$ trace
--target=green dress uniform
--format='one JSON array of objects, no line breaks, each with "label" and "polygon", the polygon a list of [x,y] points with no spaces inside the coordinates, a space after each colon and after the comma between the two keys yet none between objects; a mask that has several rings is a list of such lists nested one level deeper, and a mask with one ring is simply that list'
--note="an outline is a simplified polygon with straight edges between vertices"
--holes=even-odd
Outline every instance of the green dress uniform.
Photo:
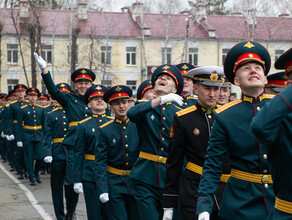
[{"label": "green dress uniform", "polygon": [[190,96],[184,96],[183,99],[183,103],[182,107],[183,109],[193,106],[197,104],[197,98]]},{"label": "green dress uniform", "polygon": [[[45,119],[45,113],[43,107],[39,105],[35,104],[29,104],[21,107],[17,118],[16,137],[15,137],[17,142],[22,141],[23,143],[23,147],[25,159],[25,162],[29,178],[31,184],[35,184],[36,177],[40,169],[40,163],[39,163],[42,159],[44,135],[43,130]],[[36,160],[35,169],[34,168],[34,160]]]},{"label": "green dress uniform", "polygon": [[[99,115],[93,114],[93,116],[85,119],[79,122],[78,128],[76,134],[74,154],[73,179],[74,183],[82,183],[84,192],[85,201],[86,205],[87,217],[90,220],[106,219],[106,206],[102,204],[99,199],[99,195],[96,187],[95,176],[95,147],[97,142],[98,130],[100,126],[113,119],[112,117],[106,115],[106,114]],[[84,96],[84,99],[87,105],[91,98],[102,96],[107,90],[106,86],[100,85],[94,85],[87,90]]]},{"label": "green dress uniform", "polygon": [[[95,149],[95,174],[96,184],[98,191],[98,196],[108,192],[109,197],[108,206],[108,214],[110,220],[118,220],[130,219],[128,220],[140,219],[138,210],[134,195],[134,186],[132,181],[129,176],[129,174],[139,154],[139,140],[136,125],[128,119],[123,121],[117,118],[114,119],[100,126],[98,136],[97,143]],[[120,85],[110,88],[104,95],[104,101],[111,104],[118,101],[128,100],[132,95],[132,91],[129,87]]]},{"label": "green dress uniform", "polygon": [[[228,220],[265,219],[269,214],[273,207],[275,197],[273,191],[272,179],[270,173],[270,167],[267,158],[268,153],[266,147],[262,145],[251,131],[250,124],[252,119],[272,97],[263,93],[255,97],[248,96],[243,93],[241,99],[230,102],[221,107],[214,112],[215,117],[207,150],[207,153],[199,186],[199,193],[197,203],[197,214],[201,213],[205,211],[212,213],[214,201],[214,195],[217,189],[220,179],[226,154],[228,154],[231,170],[231,175],[226,184],[220,209],[219,216]],[[261,45],[255,42],[242,42],[233,47],[226,56],[224,67],[224,72],[228,80],[233,84],[236,70],[242,63],[249,62],[256,62],[263,66],[266,75],[270,68],[270,56],[266,49]]]},{"label": "green dress uniform", "polygon": [[[251,128],[254,133],[266,147],[268,152],[268,160],[270,164],[274,184],[274,192],[276,196],[275,207],[273,211],[267,219],[280,220],[288,220],[292,219],[292,179],[290,173],[291,173],[290,169],[292,165],[292,145],[291,141],[292,127],[292,115],[291,111],[292,107],[292,99],[291,94],[292,90],[292,86],[290,86],[277,95],[263,108],[261,110],[253,120],[251,124]],[[292,48],[279,57],[279,58],[275,63],[275,67],[279,69],[285,69],[287,74],[292,74]]]},{"label": "green dress uniform", "polygon": [[[3,161],[4,162],[6,162],[7,157],[6,146],[6,138],[1,136],[0,139],[0,154]],[[4,129],[4,124],[3,119],[4,119],[3,115],[4,117],[4,112],[5,106],[1,106],[0,109],[0,134],[5,134]],[[0,98],[2,99],[2,94]]]},{"label": "green dress uniform", "polygon": [[[171,102],[152,108],[151,101],[146,101],[135,105],[128,111],[127,115],[132,122],[135,122],[138,130],[140,141],[140,154],[131,171],[130,176],[133,180],[135,185],[135,195],[140,213],[141,219],[157,219],[162,218],[163,213],[162,194],[163,194],[166,171],[165,163],[168,156],[168,145],[170,129],[175,113],[181,110],[181,109]],[[156,69],[152,77],[152,85],[155,85],[156,78],[161,74],[165,73],[175,77],[175,81],[177,80],[178,89],[177,94],[180,94],[182,90],[182,77],[177,68],[171,65],[162,65]]]}]

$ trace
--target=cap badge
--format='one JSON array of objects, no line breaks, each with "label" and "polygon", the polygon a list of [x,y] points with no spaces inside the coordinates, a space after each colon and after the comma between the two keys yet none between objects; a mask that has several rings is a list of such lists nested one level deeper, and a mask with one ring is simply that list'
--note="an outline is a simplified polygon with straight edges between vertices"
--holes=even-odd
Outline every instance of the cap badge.
[{"label": "cap badge", "polygon": [[117,87],[115,90],[119,92],[119,91],[123,90],[118,86]]},{"label": "cap badge", "polygon": [[170,68],[170,67],[166,65],[161,69],[165,69],[166,70]]},{"label": "cap badge", "polygon": [[65,87],[65,84],[62,83],[60,86],[61,87]]},{"label": "cap badge", "polygon": [[184,69],[188,69],[188,66],[185,64],[180,68]]},{"label": "cap badge", "polygon": [[252,43],[248,42],[243,46],[248,48],[249,48],[249,49],[253,47],[255,47]]},{"label": "cap badge", "polygon": [[83,74],[87,73],[86,72],[84,69],[80,72]]},{"label": "cap badge", "polygon": [[96,90],[101,90],[102,89],[99,85],[98,87],[97,85]]},{"label": "cap badge", "polygon": [[121,93],[118,93],[118,96],[121,97]]},{"label": "cap badge", "polygon": [[254,56],[252,54],[248,54],[248,58],[253,58]]},{"label": "cap badge", "polygon": [[213,81],[216,81],[218,79],[218,75],[216,71],[215,71],[210,75],[210,79]]},{"label": "cap badge", "polygon": [[200,130],[197,128],[195,128],[193,132],[194,135],[197,136],[200,134]]},{"label": "cap badge", "polygon": [[225,80],[224,76],[223,78],[222,76],[222,84],[224,84]]}]

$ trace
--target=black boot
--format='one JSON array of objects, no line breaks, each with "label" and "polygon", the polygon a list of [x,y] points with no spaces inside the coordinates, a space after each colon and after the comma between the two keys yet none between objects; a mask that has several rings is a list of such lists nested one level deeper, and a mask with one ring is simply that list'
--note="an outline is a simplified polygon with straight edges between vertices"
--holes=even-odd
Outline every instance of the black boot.
[{"label": "black boot", "polygon": [[77,219],[75,213],[74,211],[74,213],[70,212],[67,212],[65,216],[65,219],[63,220],[76,220]]},{"label": "black boot", "polygon": [[42,183],[42,181],[39,175],[37,173],[35,176],[36,180],[38,183]]},{"label": "black boot", "polygon": [[18,179],[24,179],[24,177],[22,173],[19,173],[18,175]]}]

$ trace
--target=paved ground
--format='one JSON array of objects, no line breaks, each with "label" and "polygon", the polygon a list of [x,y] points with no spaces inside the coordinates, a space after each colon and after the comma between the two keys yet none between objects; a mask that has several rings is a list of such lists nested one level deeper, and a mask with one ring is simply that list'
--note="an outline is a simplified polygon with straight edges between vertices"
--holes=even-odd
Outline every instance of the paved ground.
[{"label": "paved ground", "polygon": [[[50,183],[49,178],[50,178],[49,174],[43,175],[41,176],[43,181],[42,184],[38,184],[35,186],[30,186],[28,179],[21,180],[21,181],[16,178],[15,172],[10,172],[9,169],[10,169],[7,163],[0,163],[0,219],[3,220],[40,220],[44,219],[47,220],[56,219],[54,215],[53,206],[51,196]],[[83,220],[87,219],[83,193],[79,197],[79,201],[76,212],[78,220]]]}]

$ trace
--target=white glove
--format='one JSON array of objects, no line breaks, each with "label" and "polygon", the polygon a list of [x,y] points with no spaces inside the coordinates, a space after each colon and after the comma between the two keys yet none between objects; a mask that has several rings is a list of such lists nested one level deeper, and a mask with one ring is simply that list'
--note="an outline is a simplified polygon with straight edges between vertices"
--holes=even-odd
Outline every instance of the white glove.
[{"label": "white glove", "polygon": [[6,136],[2,130],[1,137],[3,138],[7,137]]},{"label": "white glove", "polygon": [[10,139],[10,135],[6,135],[7,142],[8,141],[12,141]]},{"label": "white glove", "polygon": [[74,191],[77,193],[83,193],[83,187],[82,183],[74,183]]},{"label": "white glove", "polygon": [[47,64],[45,60],[40,56],[38,56],[38,54],[34,52],[34,56],[36,61],[39,65],[41,69],[43,69],[47,67]]},{"label": "white glove", "polygon": [[163,218],[162,220],[172,220],[173,216],[173,209],[175,208],[163,208],[164,211]]},{"label": "white glove", "polygon": [[201,212],[198,217],[198,220],[210,220],[210,214],[208,212],[204,211],[205,212]]},{"label": "white glove", "polygon": [[52,156],[47,156],[44,158],[44,162],[47,163],[51,163],[53,159]]},{"label": "white glove", "polygon": [[17,144],[18,147],[23,147],[23,142],[22,141],[18,141]]},{"label": "white glove", "polygon": [[15,140],[15,136],[13,135],[14,134],[10,135],[10,141],[11,141]]},{"label": "white glove", "polygon": [[102,203],[105,203],[109,201],[109,194],[107,193],[102,193],[99,198]]},{"label": "white glove", "polygon": [[183,98],[177,94],[171,93],[170,94],[162,96],[160,96],[161,100],[160,105],[170,102],[174,102],[173,101],[177,103],[178,105],[182,106],[183,102]]}]

